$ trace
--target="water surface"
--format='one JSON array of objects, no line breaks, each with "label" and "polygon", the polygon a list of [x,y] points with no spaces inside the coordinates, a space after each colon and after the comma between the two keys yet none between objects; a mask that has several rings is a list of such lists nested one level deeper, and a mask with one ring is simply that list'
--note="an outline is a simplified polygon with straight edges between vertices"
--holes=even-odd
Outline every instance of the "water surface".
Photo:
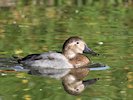
[{"label": "water surface", "polygon": [[[0,10],[0,57],[1,58],[0,66],[5,66],[5,67],[14,65],[8,60],[12,55],[16,55],[22,57],[28,54],[34,53],[38,53],[50,51],[61,51],[62,46],[64,41],[71,36],[79,36],[85,40],[89,47],[100,54],[99,58],[88,55],[86,56],[90,57],[93,62],[98,62],[109,65],[111,67],[109,70],[99,71],[91,71],[86,79],[99,77],[100,79],[97,83],[87,88],[81,95],[77,96],[73,96],[68,94],[64,91],[60,81],[58,80],[45,77],[35,76],[29,75],[23,72],[15,72],[0,73],[0,100],[63,100],[88,100],[132,100],[133,96],[133,52],[133,22],[132,24],[133,9],[132,7],[118,6],[104,6],[98,5],[78,7],[69,5],[60,7],[49,7],[29,5],[30,6],[20,6],[15,8],[9,9],[1,8]],[[6,61],[1,60],[6,57]]]}]

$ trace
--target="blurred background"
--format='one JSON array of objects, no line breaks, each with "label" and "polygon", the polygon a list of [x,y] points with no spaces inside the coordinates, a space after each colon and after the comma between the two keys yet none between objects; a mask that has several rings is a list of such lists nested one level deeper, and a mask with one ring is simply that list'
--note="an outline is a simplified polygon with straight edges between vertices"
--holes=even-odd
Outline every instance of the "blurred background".
[{"label": "blurred background", "polygon": [[111,67],[109,70],[99,71],[92,71],[86,79],[99,77],[100,79],[97,83],[87,88],[81,95],[77,96],[73,96],[68,94],[64,91],[60,81],[54,79],[28,75],[27,73],[21,72],[0,72],[0,100],[65,100],[105,100],[132,100],[133,96],[133,31],[133,0],[0,0],[0,66],[12,66],[12,63],[9,61],[13,54],[22,57],[32,53],[40,53],[50,51],[61,51],[62,47],[64,41],[71,36],[78,36],[84,39],[89,47],[101,55],[97,57],[94,57],[87,55],[94,62],[98,62],[109,65]]}]

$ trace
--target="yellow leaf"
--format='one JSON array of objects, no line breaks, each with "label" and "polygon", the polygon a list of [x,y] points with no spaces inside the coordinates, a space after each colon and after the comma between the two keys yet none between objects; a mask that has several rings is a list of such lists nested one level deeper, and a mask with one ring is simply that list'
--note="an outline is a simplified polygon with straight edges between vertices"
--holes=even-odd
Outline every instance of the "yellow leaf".
[{"label": "yellow leaf", "polygon": [[18,49],[14,51],[15,53],[16,54],[20,54],[24,52],[20,49]]},{"label": "yellow leaf", "polygon": [[128,84],[127,87],[129,88],[133,88],[133,85],[132,84]]},{"label": "yellow leaf", "polygon": [[31,96],[27,94],[23,96],[24,100],[31,100]]},{"label": "yellow leaf", "polygon": [[28,80],[27,79],[23,79],[22,82],[24,84],[28,83]]}]

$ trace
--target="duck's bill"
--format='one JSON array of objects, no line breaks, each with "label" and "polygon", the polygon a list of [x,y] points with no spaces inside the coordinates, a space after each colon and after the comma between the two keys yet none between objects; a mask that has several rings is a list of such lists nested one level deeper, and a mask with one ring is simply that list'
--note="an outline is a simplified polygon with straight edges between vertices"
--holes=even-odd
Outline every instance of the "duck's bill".
[{"label": "duck's bill", "polygon": [[91,79],[83,81],[84,86],[86,87],[92,84],[96,83],[97,80],[99,80],[99,78],[93,78],[95,79]]},{"label": "duck's bill", "polygon": [[95,56],[99,55],[99,54],[95,52],[88,47],[87,46],[86,44],[83,52],[83,53],[87,53],[92,55]]}]

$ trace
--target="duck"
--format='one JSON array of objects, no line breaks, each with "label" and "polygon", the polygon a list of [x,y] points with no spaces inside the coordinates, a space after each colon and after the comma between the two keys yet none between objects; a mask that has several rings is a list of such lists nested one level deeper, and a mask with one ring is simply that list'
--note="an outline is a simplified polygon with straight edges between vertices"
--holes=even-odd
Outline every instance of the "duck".
[{"label": "duck", "polygon": [[88,53],[94,55],[99,55],[99,54],[95,52],[87,46],[87,45],[80,37],[74,36],[69,38],[64,42],[62,49],[62,52],[60,53],[52,51],[47,52],[39,54],[31,54],[26,56],[26,57],[19,59],[18,58],[18,63],[23,65],[30,69],[29,74],[36,75],[47,76],[59,79],[63,77],[72,71],[70,70],[73,69],[83,67],[88,65],[92,63],[91,62],[89,58],[82,53]]}]

